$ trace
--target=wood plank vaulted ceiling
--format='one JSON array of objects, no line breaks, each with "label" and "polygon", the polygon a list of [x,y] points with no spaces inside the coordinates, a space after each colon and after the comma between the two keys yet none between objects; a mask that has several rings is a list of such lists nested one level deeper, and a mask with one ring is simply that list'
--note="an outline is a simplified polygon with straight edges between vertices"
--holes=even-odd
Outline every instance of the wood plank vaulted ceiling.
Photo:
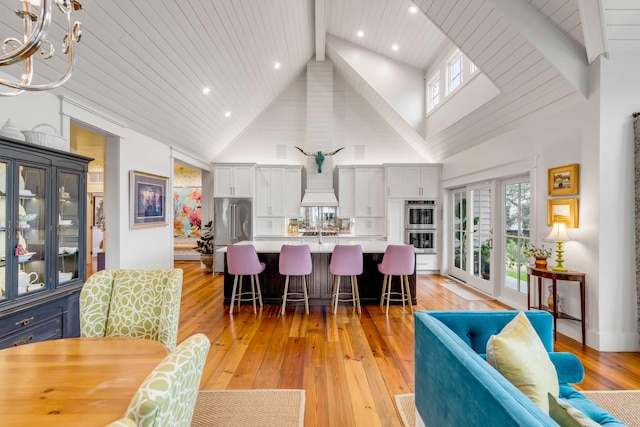
[{"label": "wood plank vaulted ceiling", "polygon": [[[335,68],[396,131],[427,160],[440,161],[514,125],[518,120],[543,108],[579,96],[576,89],[518,29],[518,23],[502,14],[496,6],[503,0],[317,0],[325,9],[325,22],[316,22],[316,0],[83,0],[84,10],[76,15],[84,27],[82,42],[77,48],[76,69],[69,82],[54,92],[124,123],[130,128],[210,162],[255,120],[306,68],[307,62],[315,59],[317,30],[327,38],[326,58],[335,64]],[[337,38],[427,73],[437,55],[455,45],[460,48],[502,92],[493,101],[425,141],[423,129],[412,129],[329,43]],[[580,3],[592,0],[508,0],[520,2],[556,29],[565,41],[585,53],[585,39],[581,18]],[[604,9],[609,39],[640,40],[640,3],[636,0],[606,0]],[[0,35],[13,34],[20,28],[20,22],[13,12],[18,6],[18,1],[5,0],[0,7]],[[37,64],[36,73],[47,78],[55,78],[65,66],[62,59]],[[57,22],[51,30],[53,41],[61,39],[62,29]],[[411,5],[418,6],[418,14],[408,14]],[[201,89],[207,85],[212,93],[204,97]],[[389,49],[394,42],[403,47],[397,51]],[[361,28],[367,36],[359,38],[356,33]],[[274,70],[275,61],[281,63],[280,69]]]}]

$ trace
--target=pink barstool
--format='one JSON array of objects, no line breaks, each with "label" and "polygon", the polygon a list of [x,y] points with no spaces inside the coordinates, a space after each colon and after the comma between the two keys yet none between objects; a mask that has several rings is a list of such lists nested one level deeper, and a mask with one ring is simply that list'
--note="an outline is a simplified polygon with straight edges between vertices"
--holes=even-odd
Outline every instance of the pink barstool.
[{"label": "pink barstool", "polygon": [[[265,270],[265,264],[259,260],[255,247],[249,244],[234,244],[227,247],[227,264],[229,274],[235,275],[232,292],[229,313],[232,314],[234,309],[234,299],[237,299],[239,309],[241,301],[252,301],[254,314],[257,314],[256,303],[257,299],[260,306],[263,306],[259,279],[258,275]],[[251,275],[251,291],[242,292],[242,277],[245,275]],[[244,295],[249,295],[250,292],[251,296],[244,297]],[[238,287],[238,277],[240,282]]]},{"label": "pink barstool", "polygon": [[[337,314],[338,301],[352,301],[357,310],[357,314],[361,314],[361,310],[357,280],[357,275],[363,274],[363,262],[362,247],[359,245],[336,245],[333,250],[329,267],[330,273],[334,275],[333,289],[332,294],[331,304],[334,314]],[[350,276],[351,282],[351,292],[340,292],[340,276]],[[340,299],[340,294],[345,295],[350,295],[350,299]]]},{"label": "pink barstool", "polygon": [[[305,313],[309,315],[309,301],[306,282],[306,276],[312,273],[312,263],[310,249],[308,245],[282,245],[279,260],[279,273],[286,276],[285,281],[285,285],[283,295],[283,301],[281,314],[284,315],[288,297],[289,301],[304,301],[305,305]],[[302,276],[302,292],[289,292],[289,284],[290,276]],[[296,297],[302,295],[302,298],[289,298],[291,296]]]},{"label": "pink barstool", "polygon": [[[378,266],[378,270],[384,274],[382,293],[380,303],[382,307],[386,298],[386,312],[388,315],[389,305],[389,301],[402,301],[403,307],[407,301],[412,314],[413,310],[408,275],[413,274],[415,270],[415,249],[413,245],[388,245],[384,254],[382,262]],[[400,292],[391,292],[392,276],[400,276]],[[392,295],[401,295],[401,298],[392,298]]]}]

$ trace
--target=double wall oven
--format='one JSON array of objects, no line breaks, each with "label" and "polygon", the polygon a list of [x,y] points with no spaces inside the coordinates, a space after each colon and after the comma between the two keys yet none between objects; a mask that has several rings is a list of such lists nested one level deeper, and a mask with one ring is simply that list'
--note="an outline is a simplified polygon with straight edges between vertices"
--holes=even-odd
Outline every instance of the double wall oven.
[{"label": "double wall oven", "polygon": [[436,242],[437,224],[437,200],[407,200],[405,203],[405,243],[410,244],[421,250],[422,253],[435,254],[437,246]]}]

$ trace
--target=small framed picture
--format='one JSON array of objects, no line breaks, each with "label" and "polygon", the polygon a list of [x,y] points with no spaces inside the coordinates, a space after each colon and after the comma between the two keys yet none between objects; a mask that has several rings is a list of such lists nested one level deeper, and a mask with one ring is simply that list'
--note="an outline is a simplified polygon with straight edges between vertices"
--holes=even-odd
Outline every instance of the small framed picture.
[{"label": "small framed picture", "polygon": [[102,227],[104,224],[104,197],[101,193],[100,195],[93,195],[93,225],[95,226]]},{"label": "small framed picture", "polygon": [[568,198],[564,199],[548,199],[548,226],[552,227],[554,222],[565,222],[568,229],[569,228],[576,228],[579,226],[578,209],[578,198]]},{"label": "small framed picture", "polygon": [[579,191],[579,164],[573,164],[569,165],[563,166],[548,169],[548,193],[550,196],[577,195]]},{"label": "small framed picture", "polygon": [[130,173],[130,228],[136,228],[158,226],[163,226],[167,225],[167,219],[166,200],[168,178],[132,170]]}]

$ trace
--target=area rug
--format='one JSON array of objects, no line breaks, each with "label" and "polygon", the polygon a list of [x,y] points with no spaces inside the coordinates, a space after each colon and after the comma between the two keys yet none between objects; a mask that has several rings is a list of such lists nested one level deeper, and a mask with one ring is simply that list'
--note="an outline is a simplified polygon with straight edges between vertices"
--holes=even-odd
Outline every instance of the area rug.
[{"label": "area rug", "polygon": [[304,423],[305,390],[277,389],[266,389],[262,390],[231,390],[199,391],[191,427],[227,427],[250,426],[273,427],[302,427]]},{"label": "area rug", "polygon": [[438,282],[439,285],[443,287],[461,297],[467,300],[494,300],[495,298],[480,293],[472,290],[465,286],[452,281],[447,282]]},{"label": "area rug", "polygon": [[630,427],[640,427],[640,391],[636,390],[622,391],[583,391],[582,393],[588,398],[603,408]]},{"label": "area rug", "polygon": [[[600,406],[630,427],[640,427],[640,391],[634,390],[632,391],[581,391],[585,396]],[[415,427],[415,394],[403,394],[395,396],[396,407],[400,417],[405,427]]]},{"label": "area rug", "polygon": [[397,410],[402,421],[405,427],[415,427],[415,417],[416,413],[415,404],[415,396],[412,392],[411,394],[407,394],[395,395],[395,402]]}]

